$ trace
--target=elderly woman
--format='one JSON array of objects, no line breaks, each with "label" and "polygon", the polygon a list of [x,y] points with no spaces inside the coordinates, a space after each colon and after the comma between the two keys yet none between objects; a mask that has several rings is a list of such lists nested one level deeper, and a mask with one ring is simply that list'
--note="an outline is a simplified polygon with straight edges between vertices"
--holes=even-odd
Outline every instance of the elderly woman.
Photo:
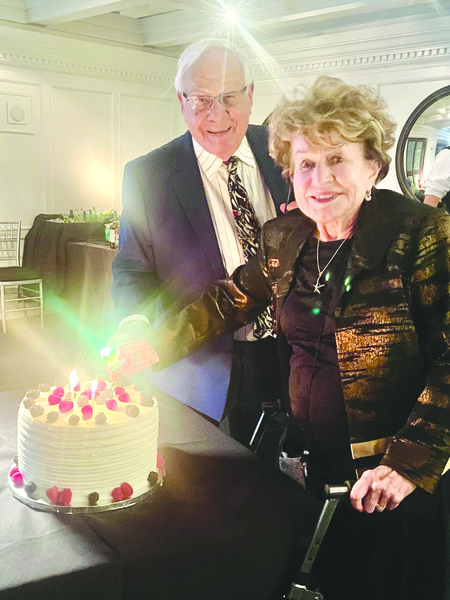
[{"label": "elderly woman", "polygon": [[290,100],[284,98],[274,112],[271,122],[271,152],[292,182],[298,209],[265,224],[258,255],[236,271],[229,280],[218,282],[158,333],[147,336],[156,352],[160,369],[224,330],[239,328],[273,301],[276,318],[281,364],[286,377],[286,395],[292,420],[284,451],[293,458],[308,450],[306,488],[318,495],[324,484],[359,478],[351,491],[349,502],[341,504],[319,562],[319,584],[325,598],[385,599],[443,598],[447,520],[448,475],[442,475],[450,453],[450,355],[449,248],[450,216],[390,191],[373,187],[388,173],[394,126],[385,111],[385,103],[369,89],[352,87],[335,78],[320,77],[312,87]]}]

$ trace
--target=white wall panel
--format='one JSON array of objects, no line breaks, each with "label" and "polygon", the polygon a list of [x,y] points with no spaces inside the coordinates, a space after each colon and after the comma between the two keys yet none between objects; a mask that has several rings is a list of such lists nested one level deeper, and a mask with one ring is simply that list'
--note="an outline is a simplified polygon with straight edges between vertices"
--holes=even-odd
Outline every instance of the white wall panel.
[{"label": "white wall panel", "polygon": [[51,92],[51,107],[52,169],[51,177],[52,185],[51,195],[55,211],[66,213],[71,209],[87,209],[95,206],[97,210],[105,210],[114,206],[113,129],[113,98],[111,94],[64,88],[53,88]]},{"label": "white wall panel", "polygon": [[[31,215],[47,211],[46,189],[42,158],[42,137],[40,99],[40,86],[17,84],[12,84],[4,80],[1,73],[0,78],[0,220],[21,220],[28,224]],[[15,106],[23,109],[23,119],[19,110],[14,111]]]},{"label": "white wall panel", "polygon": [[152,150],[169,141],[168,132],[173,132],[173,113],[174,103],[178,104],[174,91],[168,99],[157,100],[135,96],[121,95],[120,100],[121,166],[123,167],[125,163],[139,156],[146,154]]}]

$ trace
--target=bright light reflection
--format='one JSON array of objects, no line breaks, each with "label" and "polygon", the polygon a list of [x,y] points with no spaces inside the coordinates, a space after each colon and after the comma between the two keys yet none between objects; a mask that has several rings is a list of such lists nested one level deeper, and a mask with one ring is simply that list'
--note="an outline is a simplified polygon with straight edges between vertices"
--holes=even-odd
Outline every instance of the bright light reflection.
[{"label": "bright light reflection", "polygon": [[99,357],[99,352],[112,332],[103,330],[101,326],[97,329],[91,325],[87,325],[80,321],[69,305],[60,298],[49,294],[47,298],[47,306],[66,326],[61,334],[66,336],[66,339],[62,339],[55,343],[46,333],[46,329],[37,331],[33,324],[29,324],[26,318],[23,326],[18,329],[24,345],[33,350],[36,355],[45,357],[45,376],[50,377],[54,372],[54,378],[68,374],[72,392],[79,381],[85,379],[92,379],[92,370],[102,372],[104,364]]},{"label": "bright light reflection", "polygon": [[[255,39],[250,32],[251,29],[256,30],[255,24],[260,18],[260,7],[250,0],[211,0],[208,10],[211,14],[211,21],[215,29],[207,36],[213,38],[225,38],[239,46],[249,57],[254,59],[254,70],[262,69],[265,75],[274,81],[284,94],[291,89],[284,81],[279,81],[274,73],[279,72],[279,66],[273,58]],[[231,13],[235,18],[230,18]]]},{"label": "bright light reflection", "polygon": [[78,382],[78,379],[77,372],[74,368],[70,374],[69,380],[70,382],[70,387],[72,391],[73,392]]},{"label": "bright light reflection", "polygon": [[230,23],[235,23],[237,20],[236,13],[235,15],[234,11],[230,10],[225,13],[226,20]]},{"label": "bright light reflection", "polygon": [[103,360],[104,359],[110,356],[112,351],[112,348],[109,346],[104,346],[100,351],[100,356]]},{"label": "bright light reflection", "polygon": [[[238,46],[252,59],[255,71],[263,71],[263,80],[273,80],[280,92],[286,94],[290,92],[292,86],[287,81],[278,79],[276,74],[280,71],[280,67],[274,59],[255,39],[250,32],[257,30],[264,32],[267,43],[271,42],[267,38],[268,31],[265,27],[254,25],[260,20],[261,8],[254,0],[209,0],[202,3],[202,10],[205,14],[205,25],[201,37],[215,39],[227,39]],[[158,101],[162,103],[173,97],[174,87],[170,84],[161,95]],[[231,21],[226,17],[233,12],[235,18]]]}]

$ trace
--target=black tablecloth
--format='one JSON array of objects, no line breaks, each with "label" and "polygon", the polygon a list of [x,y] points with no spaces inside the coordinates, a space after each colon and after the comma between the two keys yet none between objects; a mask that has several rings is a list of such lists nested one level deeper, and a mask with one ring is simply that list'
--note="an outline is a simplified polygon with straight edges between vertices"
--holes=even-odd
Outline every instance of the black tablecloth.
[{"label": "black tablecloth", "polygon": [[25,237],[22,263],[24,267],[37,271],[46,283],[57,293],[63,293],[65,285],[67,242],[80,241],[104,240],[105,236],[104,223],[58,223],[50,220],[62,216],[55,214],[41,214],[35,217],[33,224]]},{"label": "black tablecloth", "polygon": [[16,418],[18,404],[23,393],[0,393],[0,600],[47,598],[114,600],[266,600],[274,598],[290,580],[311,538],[321,507],[288,477],[266,465],[247,450],[188,408],[171,398],[160,394],[160,448],[166,460],[167,476],[164,486],[154,495],[135,506],[110,512],[81,515],[62,515],[35,511],[12,497],[7,482],[7,474],[16,450]]},{"label": "black tablecloth", "polygon": [[109,338],[114,331],[117,323],[114,317],[114,307],[110,291],[112,282],[112,263],[117,251],[105,243],[79,242],[68,242],[66,248],[65,300],[70,304],[79,322],[88,327],[92,327],[96,331],[98,336],[105,340]]}]

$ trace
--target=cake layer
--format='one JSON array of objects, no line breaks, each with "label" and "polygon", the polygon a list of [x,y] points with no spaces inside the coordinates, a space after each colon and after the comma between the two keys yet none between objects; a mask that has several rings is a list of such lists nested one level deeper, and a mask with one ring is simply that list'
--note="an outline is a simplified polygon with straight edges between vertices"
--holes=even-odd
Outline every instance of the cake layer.
[{"label": "cake layer", "polygon": [[78,391],[71,390],[68,384],[64,386],[53,386],[46,390],[30,390],[20,405],[18,419],[18,470],[22,477],[27,494],[34,499],[44,499],[57,504],[70,502],[70,506],[106,505],[124,499],[141,495],[154,485],[157,472],[158,406],[156,399],[133,387],[113,387],[105,382],[99,382],[100,392],[91,393],[92,382],[84,382]]}]

